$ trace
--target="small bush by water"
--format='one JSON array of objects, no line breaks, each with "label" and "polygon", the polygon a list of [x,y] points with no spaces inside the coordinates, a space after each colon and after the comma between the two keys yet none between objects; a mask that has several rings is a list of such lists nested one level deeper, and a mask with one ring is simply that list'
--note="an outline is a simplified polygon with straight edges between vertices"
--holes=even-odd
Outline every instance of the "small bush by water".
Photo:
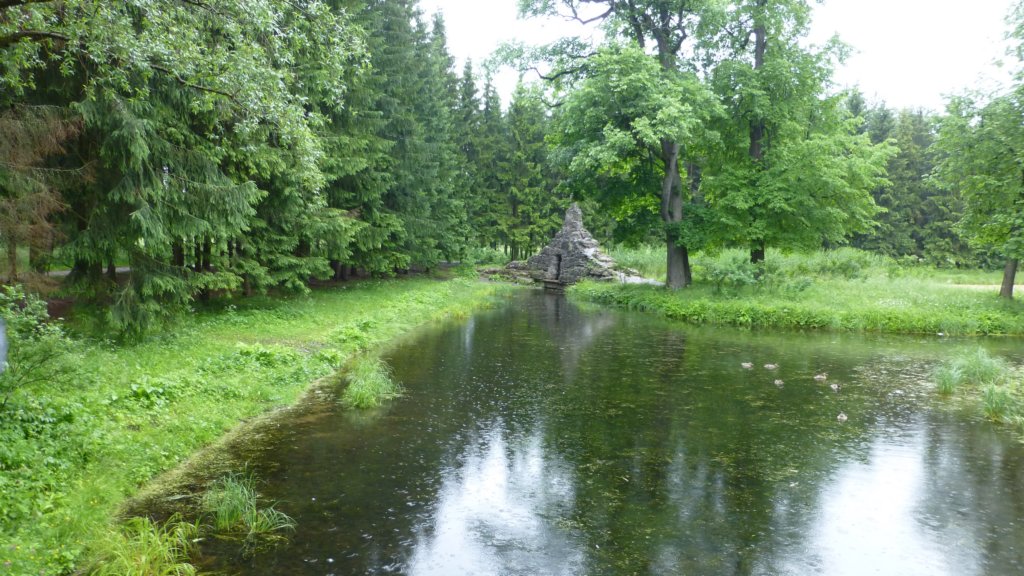
[{"label": "small bush by water", "polygon": [[342,395],[342,402],[347,406],[358,409],[376,408],[382,405],[385,401],[399,397],[402,392],[401,386],[394,380],[389,366],[379,359],[372,357],[359,357],[353,361],[347,373],[348,384]]}]

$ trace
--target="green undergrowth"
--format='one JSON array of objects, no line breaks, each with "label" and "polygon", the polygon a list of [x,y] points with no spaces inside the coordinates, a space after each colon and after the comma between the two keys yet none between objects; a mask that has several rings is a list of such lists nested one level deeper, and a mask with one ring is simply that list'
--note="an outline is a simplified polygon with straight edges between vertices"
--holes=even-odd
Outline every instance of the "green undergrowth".
[{"label": "green undergrowth", "polygon": [[978,350],[956,356],[947,360],[936,369],[933,375],[938,391],[945,396],[967,400],[978,408],[991,420],[1016,426],[1024,434],[1024,371],[1015,368],[1001,358],[991,356],[986,350]]},{"label": "green undergrowth", "polygon": [[48,380],[28,382],[12,391],[0,422],[0,574],[62,575],[80,569],[91,553],[90,544],[107,541],[117,529],[115,520],[120,505],[159,473],[172,468],[244,420],[297,401],[313,382],[335,373],[357,355],[373,357],[373,352],[399,335],[435,319],[467,316],[473,309],[485,305],[500,286],[468,280],[411,279],[361,282],[316,291],[308,297],[243,299],[202,310],[180,320],[174,329],[131,346],[74,336],[68,346],[72,369]]},{"label": "green undergrowth", "polygon": [[[759,283],[768,288],[797,290],[809,280],[833,278],[852,279],[880,278],[884,279],[901,278],[914,279],[929,285],[982,285],[997,286],[1001,281],[1001,271],[971,269],[939,268],[914,262],[909,259],[897,260],[876,253],[846,247],[830,250],[785,253],[774,249],[767,250],[761,281],[757,279],[754,266],[749,263],[749,251],[737,249],[695,253],[691,258],[694,279],[699,284],[714,285],[728,293],[734,290]],[[607,251],[619,265],[636,270],[644,277],[664,281],[666,274],[666,261],[665,246],[642,246],[634,247],[615,246]]]}]

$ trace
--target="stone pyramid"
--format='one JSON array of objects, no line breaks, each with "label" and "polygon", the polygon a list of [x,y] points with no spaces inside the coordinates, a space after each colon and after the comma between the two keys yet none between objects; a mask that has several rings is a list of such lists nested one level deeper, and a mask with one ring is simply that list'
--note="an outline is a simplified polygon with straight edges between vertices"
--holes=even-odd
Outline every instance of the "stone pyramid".
[{"label": "stone pyramid", "polygon": [[555,282],[563,284],[572,284],[584,279],[609,280],[616,279],[619,275],[614,271],[615,264],[613,260],[601,251],[598,243],[583,225],[582,212],[577,203],[573,203],[567,211],[562,228],[542,251],[528,260],[527,265],[531,275],[536,281]]}]

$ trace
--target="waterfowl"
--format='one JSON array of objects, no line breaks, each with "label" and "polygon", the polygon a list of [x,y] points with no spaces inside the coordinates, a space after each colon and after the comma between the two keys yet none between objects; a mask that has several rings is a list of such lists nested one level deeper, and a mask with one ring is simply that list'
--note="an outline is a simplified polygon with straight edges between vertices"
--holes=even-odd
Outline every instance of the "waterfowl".
[{"label": "waterfowl", "polygon": [[764,365],[765,370],[766,369],[773,370],[778,368],[778,364],[769,363]]},{"label": "waterfowl", "polygon": [[838,422],[845,422],[849,419],[848,418],[845,414],[841,412],[837,417]]},{"label": "waterfowl", "polygon": [[813,376],[814,380],[819,381],[823,381],[827,380],[827,373],[820,373]]},{"label": "waterfowl", "polygon": [[838,392],[840,388],[840,385],[837,383],[834,383],[830,384],[830,388],[835,392]]},{"label": "waterfowl", "polygon": [[781,379],[775,379],[774,382],[775,385],[779,387],[781,387],[784,385],[784,381]]},{"label": "waterfowl", "polygon": [[753,363],[751,362],[742,362],[741,364],[742,368],[747,369],[752,369],[753,367]]}]

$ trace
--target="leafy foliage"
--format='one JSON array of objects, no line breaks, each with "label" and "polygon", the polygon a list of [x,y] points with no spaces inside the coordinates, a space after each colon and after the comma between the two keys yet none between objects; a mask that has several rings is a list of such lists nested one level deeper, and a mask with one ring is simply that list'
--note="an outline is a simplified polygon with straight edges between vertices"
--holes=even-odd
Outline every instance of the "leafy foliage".
[{"label": "leafy foliage", "polygon": [[46,303],[34,294],[28,294],[19,286],[1,286],[0,291],[0,317],[5,321],[9,346],[6,369],[0,373],[0,414],[4,413],[13,395],[19,391],[67,378],[72,372],[71,346],[59,324],[49,322]]},{"label": "leafy foliage", "polygon": [[1024,138],[1019,119],[1022,113],[1022,104],[1016,93],[997,98],[982,106],[969,97],[957,97],[950,101],[947,115],[943,120],[935,147],[940,157],[935,173],[938,184],[957,191],[963,199],[964,207],[959,229],[976,245],[990,247],[1006,258],[1017,259],[1024,257],[1024,241],[1019,233],[1024,225],[1024,185],[1021,181],[1020,154],[1015,144]]}]

